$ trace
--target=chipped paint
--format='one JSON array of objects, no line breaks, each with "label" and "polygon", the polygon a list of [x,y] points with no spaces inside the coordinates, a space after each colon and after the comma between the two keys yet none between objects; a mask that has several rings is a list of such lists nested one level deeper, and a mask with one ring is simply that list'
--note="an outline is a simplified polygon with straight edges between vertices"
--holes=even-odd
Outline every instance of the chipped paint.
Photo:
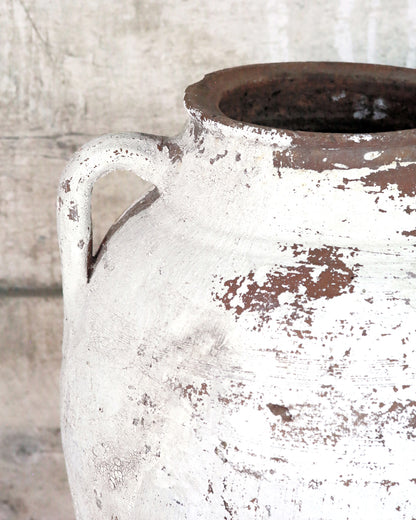
[{"label": "chipped paint", "polygon": [[210,164],[212,165],[217,161],[224,158],[228,153],[228,150],[226,150],[222,153],[218,153],[215,157],[209,159]]},{"label": "chipped paint", "polygon": [[393,169],[390,164],[388,169],[382,168],[373,172],[370,171],[367,175],[362,176],[357,179],[344,179],[344,182],[347,184],[359,181],[364,187],[371,188],[370,193],[377,193],[385,191],[391,187],[396,189],[400,197],[414,197],[416,194],[416,164],[406,165],[400,165],[395,162]]},{"label": "chipped paint", "polygon": [[351,141],[358,143],[364,141],[371,141],[373,138],[373,136],[369,134],[354,134],[356,135],[352,135],[348,136],[348,140]]},{"label": "chipped paint", "polygon": [[174,163],[182,160],[183,155],[183,151],[178,143],[173,140],[166,138],[161,138],[161,142],[157,146],[158,150],[161,151],[165,148],[167,149],[170,160]]},{"label": "chipped paint", "polygon": [[262,274],[251,271],[246,275],[241,275],[223,282],[224,292],[215,294],[215,299],[221,303],[225,309],[234,313],[237,318],[246,312],[254,313],[258,316],[259,326],[272,319],[272,311],[281,305],[290,305],[295,309],[305,311],[309,301],[324,298],[333,298],[354,290],[353,282],[358,268],[358,264],[352,268],[347,266],[342,259],[343,253],[339,252],[339,248],[327,246],[322,248],[299,252],[294,245],[294,257],[302,255],[306,259],[297,261],[293,266],[276,266],[269,272]]},{"label": "chipped paint", "polygon": [[73,221],[78,222],[79,220],[78,206],[77,205],[73,203],[68,209],[68,218]]},{"label": "chipped paint", "polygon": [[382,152],[378,151],[373,151],[371,152],[366,152],[364,155],[364,159],[370,161],[375,159],[381,156]]},{"label": "chipped paint", "polygon": [[267,406],[273,414],[273,415],[281,417],[282,421],[285,422],[289,422],[293,420],[288,408],[284,406],[276,404],[269,403]]}]

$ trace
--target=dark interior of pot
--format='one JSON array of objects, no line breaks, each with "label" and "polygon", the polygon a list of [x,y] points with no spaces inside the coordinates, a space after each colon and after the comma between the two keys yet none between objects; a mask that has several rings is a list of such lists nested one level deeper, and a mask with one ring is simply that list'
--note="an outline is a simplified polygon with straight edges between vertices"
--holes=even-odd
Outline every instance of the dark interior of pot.
[{"label": "dark interior of pot", "polygon": [[224,94],[219,104],[220,109],[228,118],[253,124],[289,130],[340,133],[367,133],[395,131],[416,128],[416,85],[383,78],[383,82],[370,76],[303,73],[299,75],[285,74],[276,79],[246,84]]}]

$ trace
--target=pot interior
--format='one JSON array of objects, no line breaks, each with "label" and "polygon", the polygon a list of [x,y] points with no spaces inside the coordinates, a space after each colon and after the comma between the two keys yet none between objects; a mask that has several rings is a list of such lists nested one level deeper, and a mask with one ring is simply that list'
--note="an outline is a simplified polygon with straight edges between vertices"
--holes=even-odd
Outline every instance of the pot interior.
[{"label": "pot interior", "polygon": [[416,81],[411,82],[394,79],[373,77],[367,74],[363,75],[310,72],[304,71],[300,73],[285,73],[280,76],[246,83],[223,93],[219,103],[220,111],[229,118],[239,121],[269,127],[299,131],[341,133],[362,133],[385,132],[416,128]]}]

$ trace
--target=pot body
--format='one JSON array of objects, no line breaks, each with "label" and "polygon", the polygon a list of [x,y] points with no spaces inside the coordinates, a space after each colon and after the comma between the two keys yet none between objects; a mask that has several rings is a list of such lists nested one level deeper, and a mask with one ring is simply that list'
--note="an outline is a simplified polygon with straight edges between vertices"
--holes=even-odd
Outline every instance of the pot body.
[{"label": "pot body", "polygon": [[[64,174],[58,202],[66,314],[62,379],[62,436],[77,520],[200,519],[403,519],[416,515],[415,281],[416,139],[412,132],[391,132],[391,146],[385,134],[320,135],[320,147],[306,133],[272,130],[253,125],[229,125],[191,113],[189,124],[178,138],[170,139],[126,135],[102,139],[78,152]],[[120,155],[125,162],[140,160],[139,172],[159,186],[106,240],[93,266],[86,241],[91,226],[76,195],[96,166],[119,164]]]}]

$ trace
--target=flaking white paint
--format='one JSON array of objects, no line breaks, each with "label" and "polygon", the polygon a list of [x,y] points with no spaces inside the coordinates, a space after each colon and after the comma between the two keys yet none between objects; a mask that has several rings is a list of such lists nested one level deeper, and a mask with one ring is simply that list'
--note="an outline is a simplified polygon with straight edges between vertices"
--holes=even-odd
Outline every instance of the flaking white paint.
[{"label": "flaking white paint", "polygon": [[373,160],[381,156],[382,152],[378,151],[373,151],[371,152],[366,152],[364,155],[364,159],[367,160]]},{"label": "flaking white paint", "polygon": [[373,139],[373,136],[369,134],[356,134],[348,137],[349,141],[353,141],[358,143],[364,140],[365,141],[369,141]]},{"label": "flaking white paint", "polygon": [[[19,445],[6,443],[5,439],[12,429],[14,442],[26,433],[26,443],[38,445],[43,433],[58,429],[55,389],[58,373],[58,349],[60,330],[60,272],[54,215],[55,179],[72,152],[84,142],[103,132],[141,129],[148,132],[177,132],[184,120],[181,102],[183,88],[206,72],[235,64],[274,61],[279,58],[287,37],[289,58],[295,60],[339,60],[333,28],[338,16],[339,1],[287,2],[288,22],[284,29],[265,31],[265,16],[259,16],[259,4],[237,0],[226,3],[163,0],[148,2],[125,1],[101,3],[99,13],[93,3],[84,1],[4,0],[0,5],[0,157],[0,241],[1,255],[0,278],[3,292],[14,287],[23,291],[20,298],[1,297],[4,325],[2,329],[2,385],[3,407],[1,417],[2,452],[0,458],[0,513],[13,520],[27,520],[28,515],[45,520],[69,520],[73,519],[64,474],[63,460],[59,451],[43,450],[26,457],[6,458]],[[376,49],[379,60],[398,65],[415,66],[415,3],[411,0],[382,0],[378,18]],[[349,28],[357,61],[367,61],[367,25],[371,12],[368,3],[355,4],[353,21]],[[97,189],[97,210],[94,221],[104,224],[108,205],[120,204],[120,211],[130,203],[132,194],[126,190],[120,195],[118,175],[108,177],[104,195]],[[206,238],[212,248],[218,245],[217,229]],[[26,292],[39,293],[36,299],[25,297]],[[271,2],[271,9],[284,5]]]},{"label": "flaking white paint", "polygon": [[[399,184],[371,185],[371,176],[401,166],[399,158],[383,165],[353,167],[330,160],[334,167],[323,172],[290,166],[276,168],[274,151],[284,156],[294,148],[288,132],[218,123],[190,110],[190,120],[182,135],[169,139],[139,134],[109,135],[89,143],[73,157],[63,174],[57,199],[66,314],[62,381],[63,439],[77,520],[109,518],[257,519],[280,516],[300,520],[363,518],[370,514],[381,520],[403,520],[414,510],[414,425],[416,404],[413,399],[416,357],[414,346],[415,278],[409,275],[414,265],[413,237],[402,232],[413,227],[415,218],[405,208],[414,206],[414,196],[401,192]],[[92,184],[101,176],[122,165],[157,185],[162,195],[144,211],[128,219],[109,240],[88,282],[86,245],[91,234],[88,205]],[[368,133],[345,140],[348,147],[367,146]],[[374,161],[380,149],[359,156]],[[360,495],[366,489],[365,504]]]}]

